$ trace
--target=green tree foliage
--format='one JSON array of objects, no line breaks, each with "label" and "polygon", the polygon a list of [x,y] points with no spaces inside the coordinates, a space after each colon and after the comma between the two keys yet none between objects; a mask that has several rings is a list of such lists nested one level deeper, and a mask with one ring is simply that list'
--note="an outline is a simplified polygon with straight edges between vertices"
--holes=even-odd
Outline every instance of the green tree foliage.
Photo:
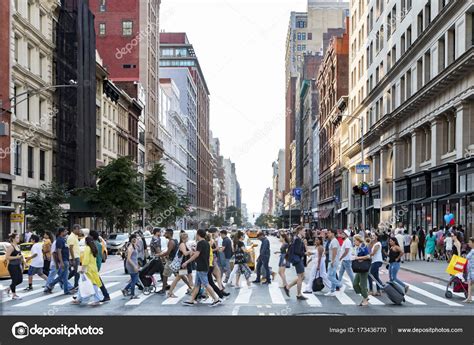
[{"label": "green tree foliage", "polygon": [[89,202],[93,204],[102,214],[110,231],[116,228],[121,232],[130,227],[132,215],[140,210],[142,206],[142,189],[137,171],[134,168],[134,164],[129,157],[120,157],[107,165],[96,169],[93,173],[98,180],[96,188],[86,188],[81,191]]},{"label": "green tree foliage", "polygon": [[28,223],[32,230],[39,234],[43,234],[46,231],[55,231],[57,227],[64,225],[66,220],[66,211],[59,205],[65,203],[69,195],[65,187],[53,181],[52,183],[42,185],[37,191],[27,193],[27,199],[26,212],[28,216]]},{"label": "green tree foliage", "polygon": [[212,217],[211,216],[210,222],[212,227],[213,226],[217,227],[221,227],[223,226],[225,221],[223,217],[224,216],[220,216],[216,215]]}]

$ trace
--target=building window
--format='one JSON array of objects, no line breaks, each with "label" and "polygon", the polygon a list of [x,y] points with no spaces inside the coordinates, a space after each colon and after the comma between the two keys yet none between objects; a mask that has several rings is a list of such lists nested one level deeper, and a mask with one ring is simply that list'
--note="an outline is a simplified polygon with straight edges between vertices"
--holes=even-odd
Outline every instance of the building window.
[{"label": "building window", "polygon": [[310,40],[312,40],[312,34],[310,31],[307,35],[307,39]]},{"label": "building window", "polygon": [[100,36],[104,36],[106,33],[106,24],[104,23],[99,23],[99,34]]},{"label": "building window", "polygon": [[28,146],[27,157],[28,176],[29,178],[33,178],[34,176],[34,148],[30,146]]},{"label": "building window", "polygon": [[128,20],[122,22],[122,35],[125,36],[131,36],[133,32],[133,22]]},{"label": "building window", "polygon": [[45,180],[45,152],[46,151],[40,150],[40,171],[39,176],[40,180]]},{"label": "building window", "polygon": [[14,174],[18,176],[21,176],[22,170],[22,145],[20,141],[15,140],[14,145]]},{"label": "building window", "polygon": [[443,35],[438,41],[438,73],[441,73],[444,68],[446,67],[445,52],[445,39]]},{"label": "building window", "polygon": [[27,69],[30,71],[32,71],[33,51],[33,47],[29,45],[28,44],[27,53]]},{"label": "building window", "polygon": [[106,10],[106,0],[100,0],[99,5],[99,11],[101,12],[105,12]]}]

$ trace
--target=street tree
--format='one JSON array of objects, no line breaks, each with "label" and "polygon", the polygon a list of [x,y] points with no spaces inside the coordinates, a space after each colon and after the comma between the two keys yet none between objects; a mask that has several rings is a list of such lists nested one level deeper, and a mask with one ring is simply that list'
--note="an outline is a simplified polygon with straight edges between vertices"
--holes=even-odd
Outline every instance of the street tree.
[{"label": "street tree", "polygon": [[[229,221],[232,216],[234,218],[234,222],[232,222],[238,226],[238,227],[242,226],[242,219],[241,210],[235,206],[228,206],[225,213],[226,215],[226,221]],[[231,225],[233,224],[228,224]]]},{"label": "street tree", "polygon": [[128,157],[121,157],[112,161],[108,165],[98,168],[92,172],[97,179],[97,185],[93,188],[85,188],[80,191],[92,205],[94,205],[101,213],[106,222],[107,229],[111,231],[115,228],[122,231],[130,227],[131,223],[132,215],[138,212],[142,206],[142,192],[140,184],[138,180],[139,176],[134,167],[133,161]]},{"label": "street tree", "polygon": [[64,185],[59,184],[54,181],[48,184],[43,184],[38,190],[27,193],[26,213],[28,216],[28,222],[32,230],[39,234],[43,234],[46,231],[55,231],[56,228],[65,224],[66,220],[66,210],[59,205],[64,204],[69,196],[69,194]]},{"label": "street tree", "polygon": [[221,227],[223,226],[225,221],[223,216],[214,215],[210,220],[211,225],[215,226],[216,227]]}]

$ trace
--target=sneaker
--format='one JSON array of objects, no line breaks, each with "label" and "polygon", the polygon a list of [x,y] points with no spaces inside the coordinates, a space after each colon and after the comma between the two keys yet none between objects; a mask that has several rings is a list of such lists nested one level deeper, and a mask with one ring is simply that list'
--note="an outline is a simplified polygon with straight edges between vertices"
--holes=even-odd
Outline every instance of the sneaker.
[{"label": "sneaker", "polygon": [[140,297],[136,295],[133,295],[129,298],[132,300],[136,299],[140,299]]},{"label": "sneaker", "polygon": [[210,307],[214,307],[219,305],[223,302],[221,301],[223,300],[219,299],[218,300],[213,302],[213,303],[210,304]]},{"label": "sneaker", "polygon": [[162,289],[163,290],[159,290],[158,292],[155,293],[162,295],[166,293],[166,290]]},{"label": "sneaker", "polygon": [[288,298],[289,296],[290,298],[290,291],[286,286],[284,287],[283,288]]},{"label": "sneaker", "polygon": [[193,306],[197,303],[196,302],[188,301],[184,301],[183,304],[185,306]]},{"label": "sneaker", "polygon": [[332,297],[336,296],[336,292],[329,292],[324,295],[325,296]]},{"label": "sneaker", "polygon": [[129,292],[125,289],[122,289],[121,291],[124,297],[126,297],[128,293]]},{"label": "sneaker", "polygon": [[260,280],[255,280],[251,283],[258,284],[260,283]]},{"label": "sneaker", "polygon": [[104,303],[109,301],[112,299],[109,297],[105,297],[99,302]]},{"label": "sneaker", "polygon": [[303,294],[311,294],[314,292],[310,291],[303,291]]},{"label": "sneaker", "polygon": [[29,286],[24,289],[25,293],[27,291],[32,291],[33,289],[33,287],[31,286]]},{"label": "sneaker", "polygon": [[296,296],[297,300],[307,300],[308,298],[304,296],[297,296],[297,298]]},{"label": "sneaker", "polygon": [[409,286],[407,284],[405,287],[405,294],[407,294],[409,290]]},{"label": "sneaker", "polygon": [[46,294],[52,294],[52,290],[48,288],[46,288],[43,292]]},{"label": "sneaker", "polygon": [[222,292],[223,296],[227,297],[230,296],[230,293],[223,291]]}]

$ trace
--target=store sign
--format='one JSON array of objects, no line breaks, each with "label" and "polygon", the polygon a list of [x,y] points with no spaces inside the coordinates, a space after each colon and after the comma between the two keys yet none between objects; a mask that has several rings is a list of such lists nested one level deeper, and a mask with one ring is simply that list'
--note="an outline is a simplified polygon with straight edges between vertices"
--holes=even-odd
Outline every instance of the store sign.
[{"label": "store sign", "polygon": [[356,166],[356,174],[369,174],[370,172],[370,165],[366,164],[359,164],[357,165]]},{"label": "store sign", "polygon": [[381,199],[373,199],[373,205],[375,209],[380,209],[381,207]]},{"label": "store sign", "polygon": [[10,216],[10,221],[13,223],[23,223],[24,218],[23,215],[23,214],[12,213]]}]

